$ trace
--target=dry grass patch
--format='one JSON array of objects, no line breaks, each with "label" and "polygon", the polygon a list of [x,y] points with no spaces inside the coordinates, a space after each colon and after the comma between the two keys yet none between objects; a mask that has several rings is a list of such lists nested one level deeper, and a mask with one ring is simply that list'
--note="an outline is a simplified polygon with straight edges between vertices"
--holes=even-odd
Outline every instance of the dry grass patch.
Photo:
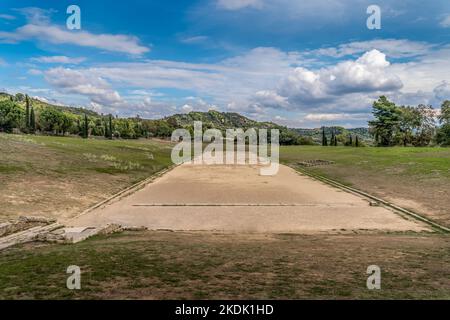
[{"label": "dry grass patch", "polygon": [[[298,235],[258,235],[170,232],[142,232],[121,234],[110,237],[97,237],[75,245],[36,246],[32,245],[11,249],[0,254],[0,298],[28,298],[45,299],[49,298],[154,299],[293,299],[316,298],[324,299],[347,298],[377,299],[381,298],[426,299],[434,298],[449,299],[450,285],[450,237],[443,235],[421,235],[407,234],[308,236]],[[65,270],[69,264],[79,265],[82,270],[82,290],[74,292],[65,289]],[[382,268],[382,290],[370,291],[366,289],[366,268],[374,263]]]}]

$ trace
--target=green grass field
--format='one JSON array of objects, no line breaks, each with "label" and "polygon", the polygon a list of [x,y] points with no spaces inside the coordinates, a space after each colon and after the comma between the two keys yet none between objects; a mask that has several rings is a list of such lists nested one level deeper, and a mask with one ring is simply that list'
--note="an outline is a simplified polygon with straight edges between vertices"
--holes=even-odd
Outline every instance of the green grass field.
[{"label": "green grass field", "polygon": [[171,165],[170,153],[172,144],[158,140],[123,140],[85,139],[69,137],[33,136],[0,134],[0,178],[3,183],[0,186],[0,203],[5,205],[0,206],[0,219],[20,215],[41,215],[55,217],[69,217],[121,190]]},{"label": "green grass field", "polygon": [[304,168],[307,170],[341,182],[393,202],[423,215],[445,225],[450,226],[450,159],[450,148],[425,148],[401,147],[385,148],[365,147],[359,148],[337,147],[305,146],[281,147],[280,154],[281,162],[296,168],[300,167],[297,162],[317,159],[333,161],[335,163],[330,165]]},{"label": "green grass field", "polygon": [[[2,165],[4,171],[12,172],[17,171],[21,172],[35,170],[46,170],[62,174],[75,174],[87,171],[114,174],[129,173],[137,179],[169,165],[171,145],[157,140],[118,140],[90,139],[86,140],[78,138],[68,137],[12,135],[0,134],[0,138],[3,155],[6,155],[6,159],[2,157]],[[54,161],[51,167],[47,164],[39,161],[33,162],[33,155],[44,155],[45,152],[52,153],[57,157],[66,157],[57,159],[47,159],[48,161],[57,160],[63,160],[59,162]],[[18,152],[23,152],[23,161],[18,161],[14,158],[21,156]],[[4,168],[15,168],[8,170]]]},{"label": "green grass field", "polygon": [[335,161],[338,167],[351,167],[357,170],[378,172],[381,175],[394,173],[399,176],[412,177],[421,181],[437,176],[450,179],[450,148],[426,147],[421,148],[409,147],[394,147],[388,148],[366,147],[357,148],[341,147],[301,146],[282,146],[280,152],[282,162],[293,163],[299,159],[325,159]]}]

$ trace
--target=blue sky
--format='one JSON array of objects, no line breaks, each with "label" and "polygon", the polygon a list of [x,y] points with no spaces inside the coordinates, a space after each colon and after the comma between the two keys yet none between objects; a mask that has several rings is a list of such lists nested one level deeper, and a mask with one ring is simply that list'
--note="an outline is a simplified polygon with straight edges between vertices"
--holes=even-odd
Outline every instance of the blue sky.
[{"label": "blue sky", "polygon": [[[278,0],[230,0],[166,1],[17,1],[3,0],[0,4],[0,91],[21,92],[53,102],[90,108],[103,113],[156,118],[179,112],[216,110],[238,112],[258,120],[270,120],[293,127],[318,127],[322,125],[364,126],[370,117],[371,102],[383,93],[400,104],[431,104],[437,108],[444,99],[450,99],[450,4],[449,0],[422,1],[308,0],[300,1]],[[376,3],[381,9],[381,30],[370,30],[366,27],[367,7]],[[67,7],[74,4],[81,8],[81,30],[66,29]]]}]

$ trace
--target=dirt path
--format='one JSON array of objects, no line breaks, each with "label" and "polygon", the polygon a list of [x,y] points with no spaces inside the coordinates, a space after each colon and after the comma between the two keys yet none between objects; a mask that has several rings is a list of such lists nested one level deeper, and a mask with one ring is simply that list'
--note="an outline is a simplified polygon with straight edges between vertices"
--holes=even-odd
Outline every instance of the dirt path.
[{"label": "dirt path", "polygon": [[289,167],[281,165],[278,174],[274,176],[260,176],[258,166],[237,166],[233,165],[203,166],[184,164],[179,166],[132,195],[90,212],[67,223],[76,226],[96,226],[112,222],[132,226],[146,226],[150,229],[239,231],[244,232],[285,232],[310,233],[358,230],[417,231],[430,230],[426,225],[403,217],[383,207],[372,207],[366,199],[329,186],[298,173]]}]

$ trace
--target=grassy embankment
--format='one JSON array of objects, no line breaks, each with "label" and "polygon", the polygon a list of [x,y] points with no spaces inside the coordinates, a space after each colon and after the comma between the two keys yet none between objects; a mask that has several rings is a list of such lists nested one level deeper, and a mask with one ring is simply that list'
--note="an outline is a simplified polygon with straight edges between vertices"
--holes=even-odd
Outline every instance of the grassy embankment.
[{"label": "grassy embankment", "polygon": [[126,187],[149,176],[171,164],[170,156],[171,144],[157,140],[113,140],[91,139],[85,140],[80,138],[66,137],[34,136],[0,134],[0,203],[0,220],[20,215],[38,215],[52,217],[69,217],[121,190]]},{"label": "grassy embankment", "polygon": [[292,147],[281,147],[280,154],[281,162],[297,168],[300,161],[317,159],[335,161],[332,165],[309,167],[305,170],[330,178],[380,197],[421,214],[443,225],[450,226],[450,148],[420,148],[406,147],[380,148],[368,147],[360,148],[338,147],[304,146],[296,146]]}]

